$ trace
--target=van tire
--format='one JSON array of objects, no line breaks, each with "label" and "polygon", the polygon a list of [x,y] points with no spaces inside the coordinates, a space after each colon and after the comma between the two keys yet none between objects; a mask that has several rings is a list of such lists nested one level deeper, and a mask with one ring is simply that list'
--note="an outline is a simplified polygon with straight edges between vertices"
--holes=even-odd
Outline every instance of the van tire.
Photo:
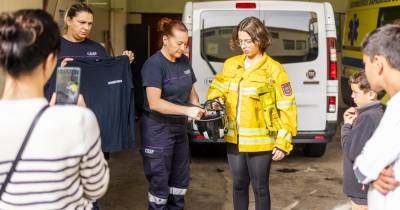
[{"label": "van tire", "polygon": [[315,144],[309,144],[305,145],[304,150],[303,149],[305,157],[320,157],[324,155],[326,150],[326,143],[319,143]]}]

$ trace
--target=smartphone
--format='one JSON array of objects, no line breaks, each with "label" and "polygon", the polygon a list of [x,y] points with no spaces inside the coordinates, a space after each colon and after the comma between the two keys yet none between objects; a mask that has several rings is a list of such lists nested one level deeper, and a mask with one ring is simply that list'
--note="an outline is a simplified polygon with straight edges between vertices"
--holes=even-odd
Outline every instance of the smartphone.
[{"label": "smartphone", "polygon": [[58,67],[57,69],[56,82],[56,104],[77,104],[79,93],[80,86],[81,70],[79,67]]}]

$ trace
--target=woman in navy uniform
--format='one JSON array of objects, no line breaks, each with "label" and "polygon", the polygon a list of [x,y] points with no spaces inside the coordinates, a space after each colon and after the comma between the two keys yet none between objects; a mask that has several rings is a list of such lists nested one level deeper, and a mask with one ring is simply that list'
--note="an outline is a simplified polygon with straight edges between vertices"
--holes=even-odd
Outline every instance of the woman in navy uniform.
[{"label": "woman in navy uniform", "polygon": [[[188,57],[183,54],[187,47],[188,37],[188,30],[181,21],[164,18],[159,21],[158,29],[161,36],[161,49],[149,58],[145,63],[142,69],[142,76],[145,100],[144,103],[144,111],[141,121],[141,134],[142,140],[141,153],[143,157],[144,167],[145,174],[149,183],[149,191],[148,193],[149,205],[148,209],[155,210],[176,210],[184,208],[184,196],[187,190],[189,183],[189,149],[187,133],[187,118],[200,119],[206,111],[198,107],[199,103],[199,99],[193,84],[197,81],[189,61]],[[193,106],[189,104],[198,105]]]},{"label": "woman in navy uniform", "polygon": [[[65,67],[68,62],[72,61],[76,58],[96,59],[108,57],[109,56],[105,48],[99,43],[89,38],[93,26],[94,18],[94,12],[86,3],[77,3],[69,7],[64,18],[64,32],[61,38],[61,49],[57,56],[58,60],[57,66]],[[132,51],[124,50],[121,54],[128,56],[130,63],[134,61],[134,54]],[[100,209],[96,201],[93,204],[93,210],[98,210]],[[110,158],[109,152],[104,152],[104,155],[107,160]],[[52,76],[51,80],[55,82],[56,76],[56,70]],[[56,95],[46,90],[47,97],[53,94],[52,99]]]}]

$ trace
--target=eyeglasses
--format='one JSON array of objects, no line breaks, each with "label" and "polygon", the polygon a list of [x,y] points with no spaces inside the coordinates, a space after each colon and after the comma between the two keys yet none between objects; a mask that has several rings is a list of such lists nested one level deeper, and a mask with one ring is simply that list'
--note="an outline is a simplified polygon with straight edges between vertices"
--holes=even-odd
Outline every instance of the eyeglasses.
[{"label": "eyeglasses", "polygon": [[238,46],[241,47],[242,45],[249,46],[253,45],[254,44],[253,40],[249,39],[245,39],[247,40],[239,40],[238,42]]}]

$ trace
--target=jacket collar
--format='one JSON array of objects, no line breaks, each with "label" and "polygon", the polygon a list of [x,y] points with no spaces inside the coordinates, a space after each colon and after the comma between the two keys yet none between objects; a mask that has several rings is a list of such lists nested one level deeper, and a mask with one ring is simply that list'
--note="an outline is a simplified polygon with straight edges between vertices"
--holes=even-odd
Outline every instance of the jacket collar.
[{"label": "jacket collar", "polygon": [[368,104],[361,107],[358,107],[357,110],[359,113],[364,112],[368,110],[373,109],[381,108],[382,106],[380,102],[381,101],[375,101],[377,102],[372,102]]},{"label": "jacket collar", "polygon": [[239,62],[237,66],[237,69],[243,72],[243,77],[244,79],[248,77],[252,72],[258,69],[267,69],[267,66],[266,65],[269,58],[269,56],[265,53],[264,53],[262,58],[256,63],[249,67],[249,69],[245,70],[244,69],[244,62],[246,58],[247,57],[243,54],[238,58]]}]

